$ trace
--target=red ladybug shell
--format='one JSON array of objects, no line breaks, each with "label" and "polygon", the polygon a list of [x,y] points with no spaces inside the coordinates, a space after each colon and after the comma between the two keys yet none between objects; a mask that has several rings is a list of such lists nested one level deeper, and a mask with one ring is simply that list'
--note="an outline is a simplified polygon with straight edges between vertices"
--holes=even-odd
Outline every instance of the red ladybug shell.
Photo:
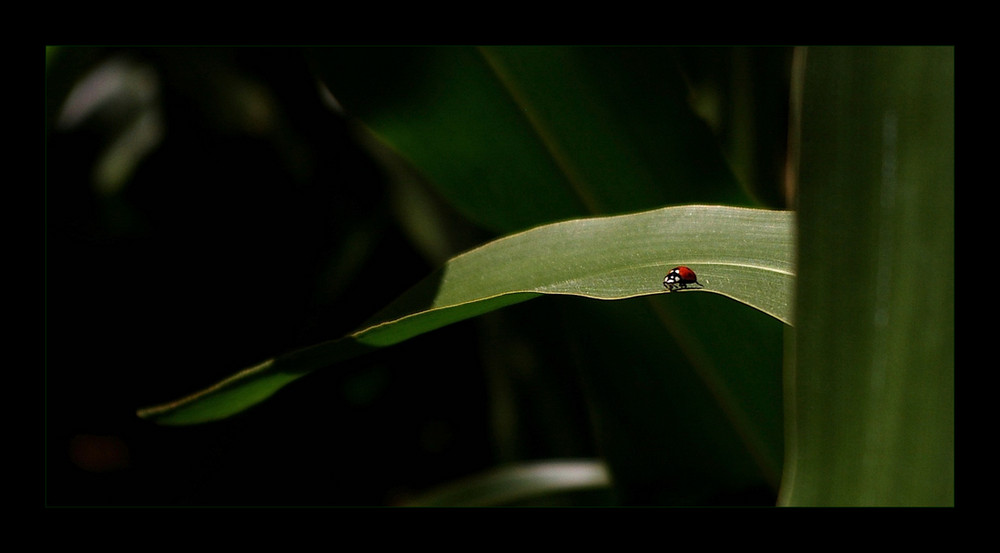
[{"label": "red ladybug shell", "polygon": [[690,283],[696,282],[697,278],[695,272],[689,268],[685,266],[680,266],[672,270],[679,274],[683,282]]}]

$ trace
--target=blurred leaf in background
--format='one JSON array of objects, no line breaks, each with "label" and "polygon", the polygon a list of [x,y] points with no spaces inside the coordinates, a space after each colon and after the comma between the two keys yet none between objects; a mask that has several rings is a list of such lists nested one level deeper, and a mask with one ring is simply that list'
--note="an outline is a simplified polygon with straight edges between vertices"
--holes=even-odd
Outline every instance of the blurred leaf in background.
[{"label": "blurred leaf in background", "polygon": [[688,93],[670,48],[525,47],[431,47],[425,48],[322,48],[309,50],[315,67],[346,112],[362,122],[409,162],[449,201],[471,220],[500,233],[576,216],[628,212],[681,203],[747,203],[707,127],[688,106]]}]

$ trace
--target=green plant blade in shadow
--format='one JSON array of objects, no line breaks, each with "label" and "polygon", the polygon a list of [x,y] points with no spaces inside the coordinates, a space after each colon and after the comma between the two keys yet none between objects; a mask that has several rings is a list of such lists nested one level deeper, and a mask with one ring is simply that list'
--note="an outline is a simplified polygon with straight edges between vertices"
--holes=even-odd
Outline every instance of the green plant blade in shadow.
[{"label": "green plant blade in shadow", "polygon": [[373,348],[395,344],[436,328],[544,294],[572,295],[605,300],[616,300],[663,293],[662,278],[673,267],[684,263],[696,271],[704,291],[728,296],[791,325],[794,255],[794,215],[790,212],[714,206],[679,206],[625,215],[572,220],[546,225],[499,239],[455,257],[354,332],[344,338],[283,355],[239,373],[203,391],[174,402],[141,410],[139,416],[165,424],[189,424],[224,418],[256,404],[305,373],[355,357]]},{"label": "green plant blade in shadow", "polygon": [[[786,461],[780,504],[798,506],[938,506],[954,504],[954,281],[950,280],[954,267],[954,48],[809,48],[807,56],[803,99],[800,202],[800,253],[794,359],[786,375]],[[949,275],[942,279],[928,279],[929,274]]]},{"label": "green plant blade in shadow", "polygon": [[548,504],[557,503],[560,497],[575,493],[603,491],[603,505],[611,504],[611,479],[606,466],[600,460],[550,460],[499,467],[428,492],[409,503],[411,507],[467,507]]},{"label": "green plant blade in shadow", "polygon": [[750,200],[731,173],[707,125],[689,108],[687,87],[669,48],[530,46],[476,47],[333,48],[309,49],[319,75],[345,112],[365,125],[379,140],[407,160],[447,201],[472,222],[501,234],[519,231],[539,224],[589,215],[631,212],[666,205],[701,203],[747,205]]}]

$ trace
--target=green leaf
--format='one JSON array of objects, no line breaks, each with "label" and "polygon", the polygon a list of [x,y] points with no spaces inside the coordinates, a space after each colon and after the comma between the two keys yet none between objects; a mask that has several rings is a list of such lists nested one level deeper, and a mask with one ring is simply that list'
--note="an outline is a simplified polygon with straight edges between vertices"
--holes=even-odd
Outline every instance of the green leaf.
[{"label": "green leaf", "polygon": [[519,505],[557,505],[564,496],[588,494],[597,496],[598,504],[611,505],[611,481],[606,464],[596,460],[550,460],[499,467],[461,480],[428,492],[410,502],[409,506],[428,507],[465,507]]},{"label": "green leaf", "polygon": [[725,295],[791,325],[794,276],[794,218],[791,212],[712,206],[679,206],[626,215],[572,220],[546,225],[502,238],[453,258],[349,336],[278,357],[237,374],[201,392],[164,405],[140,410],[140,416],[165,424],[190,424],[227,417],[262,401],[288,383],[309,372],[356,356],[374,348],[392,345],[442,326],[545,294],[568,295],[607,300],[616,300],[664,293],[662,278],[674,266],[684,264],[694,269],[705,288],[674,293],[683,294],[701,292]]},{"label": "green leaf", "polygon": [[580,216],[637,211],[667,205],[698,203],[737,205],[751,202],[733,176],[705,122],[698,118],[688,105],[688,91],[669,48],[518,46],[514,47],[322,48],[310,50],[320,75],[347,114],[359,120],[393,150],[405,158],[445,198],[470,220],[490,230],[507,233],[546,223]]},{"label": "green leaf", "polygon": [[801,506],[860,505],[954,505],[954,289],[954,109],[954,49],[949,47],[897,47],[893,48],[809,48],[803,96],[800,209],[800,277],[798,281],[794,360],[786,375],[787,452],[780,504]]}]

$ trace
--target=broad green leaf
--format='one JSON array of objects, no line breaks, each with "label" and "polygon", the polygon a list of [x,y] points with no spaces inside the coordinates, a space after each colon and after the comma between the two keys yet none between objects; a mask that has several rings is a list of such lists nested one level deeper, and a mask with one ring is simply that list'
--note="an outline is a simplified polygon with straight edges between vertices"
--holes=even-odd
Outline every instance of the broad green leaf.
[{"label": "broad green leaf", "polygon": [[731,174],[708,126],[691,111],[684,81],[668,48],[519,46],[513,47],[321,48],[310,51],[321,76],[347,114],[357,119],[411,164],[448,201],[471,220],[490,230],[507,233],[566,218],[644,210],[666,205],[694,203],[749,204],[749,199]]},{"label": "broad green leaf", "polygon": [[208,389],[178,401],[140,411],[141,416],[166,424],[189,424],[227,417],[255,404],[305,373],[354,357],[370,349],[392,345],[439,327],[544,294],[570,295],[603,300],[617,300],[665,293],[661,280],[671,267],[684,264],[695,270],[705,289],[675,292],[679,294],[703,292],[723,295],[748,305],[791,325],[793,279],[794,219],[791,212],[712,206],[679,206],[626,215],[563,221],[507,236],[453,258],[356,331],[343,338],[278,357],[244,371]]},{"label": "broad green leaf", "polygon": [[654,47],[554,47],[497,46],[478,49],[519,110],[524,114],[563,174],[567,176],[577,195],[593,213],[622,213],[661,206],[694,203],[748,204],[750,200],[731,172],[707,123],[696,115],[690,105],[691,92],[678,68],[674,49]]},{"label": "broad green leaf", "polygon": [[800,209],[800,240],[794,360],[786,375],[787,452],[780,504],[806,506],[953,505],[954,494],[954,282],[948,278],[928,280],[928,274],[952,275],[954,270],[954,49],[949,47],[892,47],[888,48],[810,48],[807,55],[803,98]]}]

